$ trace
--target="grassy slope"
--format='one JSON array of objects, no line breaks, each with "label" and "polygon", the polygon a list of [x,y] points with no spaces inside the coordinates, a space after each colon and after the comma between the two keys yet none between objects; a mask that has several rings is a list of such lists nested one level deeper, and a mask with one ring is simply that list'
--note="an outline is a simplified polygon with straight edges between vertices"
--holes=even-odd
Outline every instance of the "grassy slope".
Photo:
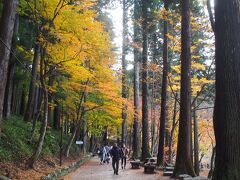
[{"label": "grassy slope", "polygon": [[[34,149],[36,146],[39,134],[40,124],[39,122],[37,125],[37,130],[34,137],[34,143],[30,143],[29,141],[31,129],[31,123],[23,121],[22,117],[16,116],[12,116],[9,120],[4,120],[3,125],[3,135],[1,139],[0,140],[0,161],[16,161],[21,159],[24,158],[30,157],[34,151]],[[48,128],[46,135],[42,153],[43,156],[55,156],[59,154],[59,152],[60,132],[52,129]],[[78,146],[74,145],[73,144],[72,151],[73,152],[79,152]],[[63,143],[65,146],[69,137],[65,135],[64,134]]]}]

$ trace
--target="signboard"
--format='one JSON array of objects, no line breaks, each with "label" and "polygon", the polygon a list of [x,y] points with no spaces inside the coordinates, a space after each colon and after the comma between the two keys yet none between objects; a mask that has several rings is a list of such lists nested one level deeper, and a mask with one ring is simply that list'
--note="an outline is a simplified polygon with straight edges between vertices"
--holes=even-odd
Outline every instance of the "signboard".
[{"label": "signboard", "polygon": [[83,141],[76,141],[77,146],[78,145],[82,145],[83,143]]}]

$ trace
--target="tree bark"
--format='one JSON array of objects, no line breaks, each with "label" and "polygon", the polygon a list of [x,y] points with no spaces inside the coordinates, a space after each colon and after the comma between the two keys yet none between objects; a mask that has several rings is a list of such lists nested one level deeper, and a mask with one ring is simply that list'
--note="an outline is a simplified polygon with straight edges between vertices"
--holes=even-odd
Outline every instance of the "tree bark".
[{"label": "tree bark", "polygon": [[3,7],[2,15],[0,23],[0,73],[0,121],[0,138],[1,136],[2,123],[3,113],[3,108],[5,91],[7,75],[8,65],[10,56],[10,52],[14,27],[16,15],[16,12],[18,4],[18,0],[4,0]]},{"label": "tree bark", "polygon": [[13,83],[14,67],[14,63],[10,61],[11,63],[9,64],[8,71],[6,87],[4,99],[3,114],[3,115],[5,118],[9,118],[11,114],[11,106],[13,90]]},{"label": "tree bark", "polygon": [[176,124],[177,108],[177,102],[178,94],[176,94],[174,103],[173,118],[172,127],[170,135],[169,146],[169,163],[171,163],[172,165],[173,161],[173,142],[174,144],[173,140],[174,138],[174,134],[177,124]]},{"label": "tree bark", "polygon": [[[197,113],[196,108],[195,109],[194,107],[194,112],[193,116],[194,120],[194,167],[196,175],[199,176],[200,169],[199,168],[199,150],[198,135],[198,128]],[[195,107],[196,107],[196,103],[195,102]]]},{"label": "tree bark", "polygon": [[64,131],[65,129],[65,134],[68,135],[69,129],[69,121],[68,123],[69,116],[70,115],[66,114],[65,123],[65,127]]},{"label": "tree bark", "polygon": [[[152,156],[153,156],[155,149],[154,144],[155,146],[156,132],[156,112],[155,97],[155,84],[153,80],[152,87],[152,96],[151,100],[152,98],[151,107],[151,131],[152,129],[151,134],[152,138],[151,139],[151,152]],[[155,76],[154,74],[155,74],[153,71],[153,78],[154,80]]]},{"label": "tree bark", "polygon": [[139,35],[139,26],[137,22],[138,21],[140,17],[139,12],[140,5],[138,0],[135,0],[134,3],[134,40],[133,38],[134,42],[134,114],[133,133],[133,142],[132,146],[133,150],[133,158],[137,159],[138,158],[140,157],[140,128],[139,109],[139,77],[140,69],[139,64],[140,54],[138,46],[140,44]]},{"label": "tree bark", "polygon": [[146,0],[142,0],[142,14],[143,22],[142,20],[143,38],[142,45],[143,49],[142,54],[142,98],[142,159],[143,161],[150,156],[149,149],[149,128],[148,109],[148,8],[149,2]]},{"label": "tree bark", "polygon": [[54,114],[53,125],[54,129],[59,130],[60,128],[60,107],[58,103],[58,102],[55,101],[56,106],[54,108]]},{"label": "tree bark", "polygon": [[240,98],[239,94],[240,84],[240,43],[240,38],[239,34],[240,30],[240,0],[228,0],[228,2],[221,0],[217,0],[215,6],[215,34],[216,40],[215,44],[216,52],[216,90],[214,114],[214,128],[216,140],[216,151],[215,168],[213,176],[213,180],[236,180],[240,179],[240,135],[239,131],[240,127]]},{"label": "tree bark", "polygon": [[[160,119],[159,138],[159,142],[157,160],[157,165],[160,166],[164,165],[164,160],[165,152],[164,154],[165,140],[166,113],[167,94],[167,85],[168,67],[168,36],[167,38],[168,32],[168,23],[166,18],[164,21],[164,28],[163,32],[164,36],[163,55],[163,70],[162,83],[161,102],[161,110]],[[167,12],[168,10],[168,0],[165,0],[164,3],[164,7]]]},{"label": "tree bark", "polygon": [[214,17],[211,6],[211,0],[207,0],[207,7],[210,21],[213,32],[215,33],[215,22]]},{"label": "tree bark", "polygon": [[216,149],[214,146],[212,149],[211,163],[210,166],[210,170],[208,174],[208,178],[211,179],[213,175],[214,168],[214,164],[216,153]]},{"label": "tree bark", "polygon": [[35,94],[36,86],[35,84],[37,79],[38,61],[39,60],[40,48],[38,44],[36,43],[35,42],[34,52],[34,56],[32,65],[31,80],[29,88],[28,100],[26,110],[24,116],[24,120],[30,122],[32,119],[34,108],[34,103],[35,97],[34,99]]},{"label": "tree bark", "polygon": [[34,101],[34,105],[33,110],[32,119],[34,119],[35,115],[36,114],[38,110],[38,106],[39,98],[40,94],[39,96],[41,90],[38,85],[37,87],[36,85],[35,90]]},{"label": "tree bark", "polygon": [[[11,105],[13,89],[13,80],[14,70],[15,62],[15,58],[13,54],[11,54],[10,57],[10,59],[8,67],[8,72],[6,85],[5,92],[4,101],[3,112],[3,116],[7,118],[9,118],[11,114]],[[16,50],[17,42],[17,36],[19,28],[19,19],[18,15],[16,15],[14,27],[13,37],[12,44],[12,51],[14,51]]]},{"label": "tree bark", "polygon": [[[127,45],[127,3],[126,5],[127,1],[125,0],[123,0],[123,33],[122,50],[122,98],[125,100],[127,100],[127,81],[126,63]],[[126,140],[127,129],[126,125],[127,117],[127,106],[124,102],[123,104],[122,115],[122,134],[121,143],[124,144]]]},{"label": "tree bark", "polygon": [[43,98],[43,93],[42,88],[39,88],[38,93],[38,98],[34,100],[37,101],[37,105],[36,112],[34,114],[32,126],[31,135],[30,141],[32,141],[34,137],[34,135],[36,128],[36,124],[38,120],[41,115],[42,106],[43,102],[42,104]]},{"label": "tree bark", "polygon": [[[48,103],[48,123],[51,124],[52,122],[53,111],[52,102],[54,98],[53,99],[53,94],[54,93],[50,92],[48,94],[49,105]],[[54,66],[50,66],[50,70],[48,71],[50,71],[49,76],[48,87],[52,87],[54,85],[55,77],[55,71]]]},{"label": "tree bark", "polygon": [[192,127],[191,118],[191,74],[190,72],[191,68],[191,64],[190,35],[190,0],[181,0],[182,27],[181,28],[181,74],[180,107],[179,131],[178,139],[178,143],[177,152],[176,163],[173,176],[176,177],[181,174],[188,174],[195,177],[195,174],[192,163],[192,159],[191,152],[192,154],[191,139],[191,125]]},{"label": "tree bark", "polygon": [[17,99],[16,101],[18,94],[17,96],[17,91],[19,84],[19,82],[14,80],[13,81],[13,91],[12,96],[11,109],[13,113],[16,113],[16,103]]}]

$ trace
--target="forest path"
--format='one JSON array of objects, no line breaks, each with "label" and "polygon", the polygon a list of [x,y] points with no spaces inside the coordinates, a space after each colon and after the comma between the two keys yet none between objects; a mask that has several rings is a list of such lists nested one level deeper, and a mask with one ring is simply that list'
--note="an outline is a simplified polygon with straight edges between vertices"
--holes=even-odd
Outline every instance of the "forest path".
[{"label": "forest path", "polygon": [[143,172],[143,168],[136,170],[131,169],[131,166],[129,162],[127,162],[127,166],[126,169],[123,169],[119,168],[119,175],[113,175],[113,171],[112,169],[111,162],[107,165],[108,164],[102,165],[100,165],[98,157],[94,157],[79,168],[79,169],[63,178],[61,179],[68,180],[110,180],[114,179],[123,180],[169,180],[170,178],[162,176],[162,172],[157,171],[155,174],[144,174]]}]

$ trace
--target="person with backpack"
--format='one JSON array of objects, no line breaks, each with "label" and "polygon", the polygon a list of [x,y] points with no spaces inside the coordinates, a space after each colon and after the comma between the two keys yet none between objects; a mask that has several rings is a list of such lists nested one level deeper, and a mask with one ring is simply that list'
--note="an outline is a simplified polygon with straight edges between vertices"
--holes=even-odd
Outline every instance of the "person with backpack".
[{"label": "person with backpack", "polygon": [[110,149],[110,154],[112,158],[112,166],[114,171],[114,175],[118,175],[119,165],[119,161],[121,157],[121,150],[117,145],[117,143],[114,143],[114,144],[111,150]]},{"label": "person with backpack", "polygon": [[126,166],[126,162],[129,152],[129,151],[123,143],[121,150],[121,162],[122,170],[124,168],[125,170]]}]

